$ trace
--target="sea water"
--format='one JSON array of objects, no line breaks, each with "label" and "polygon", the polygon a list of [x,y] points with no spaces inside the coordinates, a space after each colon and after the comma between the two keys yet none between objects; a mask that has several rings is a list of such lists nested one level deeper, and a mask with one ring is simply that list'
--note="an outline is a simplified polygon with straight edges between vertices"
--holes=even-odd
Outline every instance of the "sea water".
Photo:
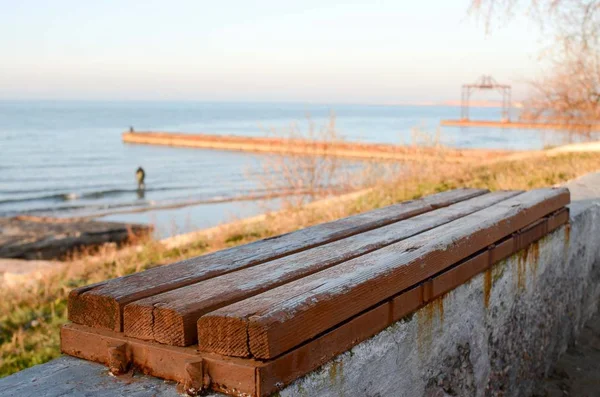
[{"label": "sea water", "polygon": [[[237,218],[253,215],[277,205],[277,200],[240,200],[245,197],[260,195],[264,155],[238,152],[124,144],[120,135],[131,127],[139,131],[156,131],[263,136],[275,133],[285,135],[290,126],[306,133],[311,122],[319,129],[335,116],[336,133],[347,140],[401,144],[412,143],[414,128],[434,136],[442,119],[459,118],[460,108],[447,106],[387,106],[281,103],[134,102],[30,101],[0,101],[0,217],[23,214],[63,217],[94,217],[98,219],[155,224],[160,237],[211,226]],[[439,136],[441,143],[458,148],[536,149],[563,142],[564,137],[558,133],[508,129],[442,127]],[[471,111],[473,118],[500,119],[500,108],[478,108]],[[141,165],[146,172],[145,191],[138,191],[134,171]]]}]

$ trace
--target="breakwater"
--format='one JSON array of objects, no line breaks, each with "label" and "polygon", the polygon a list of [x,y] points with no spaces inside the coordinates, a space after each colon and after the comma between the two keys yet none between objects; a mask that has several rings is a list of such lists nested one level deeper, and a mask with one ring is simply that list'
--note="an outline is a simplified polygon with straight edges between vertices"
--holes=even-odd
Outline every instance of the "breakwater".
[{"label": "breakwater", "polygon": [[228,135],[189,134],[143,131],[145,132],[126,132],[122,134],[123,142],[133,144],[161,145],[193,148],[286,154],[295,155],[307,155],[330,156],[359,159],[393,160],[414,161],[420,162],[435,159],[458,163],[487,160],[499,158],[510,154],[514,151],[504,150],[480,149],[457,149],[438,145],[434,146],[402,145],[340,141],[322,141],[291,138],[261,137],[247,137]]}]

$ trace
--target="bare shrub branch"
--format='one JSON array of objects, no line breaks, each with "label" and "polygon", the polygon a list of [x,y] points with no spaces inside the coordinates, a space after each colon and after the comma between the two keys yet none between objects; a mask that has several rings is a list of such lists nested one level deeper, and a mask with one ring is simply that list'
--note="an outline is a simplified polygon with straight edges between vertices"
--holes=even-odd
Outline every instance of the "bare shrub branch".
[{"label": "bare shrub branch", "polygon": [[296,207],[320,197],[347,192],[359,188],[358,178],[351,177],[353,169],[351,161],[343,160],[330,153],[336,144],[343,141],[336,128],[336,119],[333,112],[326,124],[320,127],[307,115],[307,128],[303,131],[296,122],[285,129],[270,129],[267,134],[281,140],[284,145],[304,145],[313,146],[311,152],[318,155],[296,155],[288,153],[285,149],[280,153],[265,155],[261,162],[259,171],[252,173],[260,188],[282,199],[283,207]]},{"label": "bare shrub branch", "polygon": [[[576,128],[588,133],[600,119],[600,0],[528,0],[530,15],[540,24],[540,28],[550,25],[555,33],[549,51],[543,52],[543,58],[550,64],[550,70],[546,75],[531,83],[533,94],[526,102],[522,117],[529,120],[564,124],[568,129]],[[496,10],[512,11],[521,2],[514,0],[472,0],[471,11],[485,15],[489,26]]]}]

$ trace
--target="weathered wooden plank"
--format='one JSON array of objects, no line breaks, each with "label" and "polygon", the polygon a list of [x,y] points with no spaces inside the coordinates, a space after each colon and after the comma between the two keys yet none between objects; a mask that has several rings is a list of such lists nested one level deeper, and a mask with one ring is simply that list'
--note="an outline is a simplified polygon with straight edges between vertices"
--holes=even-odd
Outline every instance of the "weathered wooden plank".
[{"label": "weathered wooden plank", "polygon": [[477,274],[488,268],[491,264],[490,249],[489,249],[475,255],[447,271],[427,281],[423,285],[423,295],[424,301],[430,301],[449,291],[459,285],[463,284]]},{"label": "weathered wooden plank", "polygon": [[189,346],[197,341],[197,319],[202,315],[216,309],[335,265],[452,221],[522,193],[517,191],[501,191],[480,196],[398,222],[268,262],[150,297],[128,304],[124,310],[124,331],[126,335],[146,340],[153,340],[163,343],[178,346]]},{"label": "weathered wooden plank", "polygon": [[69,319],[75,323],[118,331],[122,330],[122,312],[125,305],[131,302],[220,275],[291,254],[405,219],[441,207],[484,194],[487,190],[475,189],[459,189],[395,205],[312,227],[245,245],[224,250],[200,257],[191,259],[73,290],[69,297]]},{"label": "weathered wooden plank", "polygon": [[516,247],[514,236],[510,236],[496,243],[490,253],[491,258],[490,259],[493,264],[511,255],[515,251]]},{"label": "weathered wooden plank", "polygon": [[[213,390],[233,395],[257,396],[256,368],[262,365],[262,363],[250,360],[219,356],[212,354],[200,354],[193,348],[172,347],[125,337],[121,333],[73,324],[66,324],[61,329],[61,351],[66,354],[107,365],[111,362],[110,352],[112,346],[122,346],[128,365],[149,375],[175,381],[185,385],[191,382],[208,383]],[[198,373],[189,373],[189,363],[199,363]]]},{"label": "weathered wooden plank", "polygon": [[226,355],[270,359],[285,352],[403,290],[423,281],[446,268],[568,204],[569,200],[569,190],[562,188],[531,191],[499,203],[491,207],[376,251],[220,309],[201,317],[198,321],[199,346],[201,350],[216,352]]},{"label": "weathered wooden plank", "polygon": [[548,218],[548,231],[549,233],[566,223],[569,219],[570,215],[570,211],[568,207],[566,207],[556,212],[553,216]]}]

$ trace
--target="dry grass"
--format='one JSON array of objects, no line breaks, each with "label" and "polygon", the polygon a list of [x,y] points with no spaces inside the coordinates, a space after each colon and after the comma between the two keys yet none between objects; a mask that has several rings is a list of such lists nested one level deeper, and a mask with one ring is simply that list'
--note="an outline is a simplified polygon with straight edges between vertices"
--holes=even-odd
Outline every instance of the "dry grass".
[{"label": "dry grass", "polygon": [[560,156],[518,160],[481,166],[448,166],[442,163],[413,165],[395,178],[372,183],[373,189],[358,198],[341,203],[325,206],[293,206],[284,214],[278,213],[266,216],[263,221],[250,224],[241,224],[223,228],[208,240],[200,239],[185,247],[167,249],[158,242],[146,241],[137,246],[120,249],[108,244],[93,255],[82,254],[65,263],[63,267],[48,275],[44,280],[29,287],[1,291],[3,298],[0,302],[0,376],[5,376],[33,365],[47,361],[59,355],[59,326],[66,322],[66,302],[69,291],[73,288],[188,258],[227,247],[238,245],[372,209],[442,191],[465,186],[493,189],[529,189],[558,184],[586,173],[600,169],[600,153],[586,154],[565,154]]}]

